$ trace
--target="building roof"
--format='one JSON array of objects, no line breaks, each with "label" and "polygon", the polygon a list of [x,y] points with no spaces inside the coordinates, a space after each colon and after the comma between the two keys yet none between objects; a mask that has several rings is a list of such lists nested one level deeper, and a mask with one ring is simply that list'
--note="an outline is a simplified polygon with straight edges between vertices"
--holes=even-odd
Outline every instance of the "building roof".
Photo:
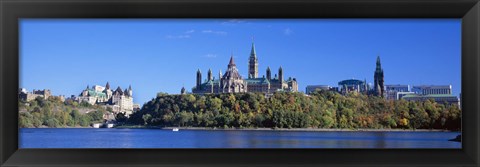
[{"label": "building roof", "polygon": [[360,80],[354,79],[348,79],[346,80],[345,80],[338,82],[338,85],[361,85],[365,83],[365,82]]},{"label": "building roof", "polygon": [[237,69],[236,70],[236,66],[234,62],[233,56],[232,55],[229,63],[228,68],[224,75],[223,75],[222,79],[231,80],[229,79],[234,79],[238,80],[239,79],[241,80],[242,78]]},{"label": "building roof", "polygon": [[248,83],[246,84],[269,84],[271,83],[267,80],[269,79],[263,78],[251,78],[243,80]]},{"label": "building roof", "polygon": [[235,65],[233,55],[232,55],[229,62],[229,65]]},{"label": "building roof", "polygon": [[116,90],[115,90],[113,94],[117,94],[118,92],[118,94],[123,95],[124,93],[120,87],[119,85]]},{"label": "building roof", "polygon": [[88,95],[89,96],[102,97],[106,97],[106,94],[102,92],[98,92],[92,89],[87,89]]}]

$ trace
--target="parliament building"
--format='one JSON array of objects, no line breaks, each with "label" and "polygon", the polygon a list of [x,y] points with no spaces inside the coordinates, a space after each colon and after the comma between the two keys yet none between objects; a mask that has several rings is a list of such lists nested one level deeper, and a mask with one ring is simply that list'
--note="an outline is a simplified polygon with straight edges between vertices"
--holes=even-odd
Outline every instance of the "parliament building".
[{"label": "parliament building", "polygon": [[192,88],[192,93],[196,94],[215,93],[242,93],[251,92],[272,93],[277,91],[281,91],[298,92],[298,85],[296,79],[291,77],[285,80],[282,67],[278,68],[278,75],[276,74],[272,77],[270,68],[267,66],[266,72],[266,76],[258,77],[258,59],[256,54],[255,47],[254,43],[252,43],[251,53],[250,54],[248,68],[248,78],[243,78],[240,74],[238,70],[234,61],[233,55],[231,56],[226,72],[222,75],[221,70],[218,75],[218,79],[214,78],[210,69],[207,74],[207,78],[202,83],[202,74],[200,70],[197,71],[196,80],[196,86]]}]

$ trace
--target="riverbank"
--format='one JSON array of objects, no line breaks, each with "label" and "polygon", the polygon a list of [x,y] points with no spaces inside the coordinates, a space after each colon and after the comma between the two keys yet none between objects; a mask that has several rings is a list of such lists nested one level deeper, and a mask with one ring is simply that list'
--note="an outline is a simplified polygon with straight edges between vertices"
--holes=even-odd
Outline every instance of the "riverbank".
[{"label": "riverbank", "polygon": [[171,130],[175,128],[179,129],[180,130],[218,130],[229,131],[227,130],[236,131],[312,131],[329,132],[327,131],[333,132],[344,131],[349,132],[347,131],[370,132],[458,132],[456,131],[437,129],[349,129],[327,128],[223,128],[201,127],[172,127],[150,126],[145,126],[135,125],[129,126],[123,125],[125,126],[118,126],[114,128],[123,129],[160,129]]}]

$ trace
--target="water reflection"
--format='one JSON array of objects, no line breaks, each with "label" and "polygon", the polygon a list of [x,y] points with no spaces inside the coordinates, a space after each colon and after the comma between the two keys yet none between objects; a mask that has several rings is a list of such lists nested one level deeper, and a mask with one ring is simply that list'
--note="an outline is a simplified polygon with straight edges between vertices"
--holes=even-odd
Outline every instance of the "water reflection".
[{"label": "water reflection", "polygon": [[224,130],[181,130],[177,133],[170,130],[150,129],[46,129],[20,129],[20,147],[23,148],[461,148],[461,143],[448,141],[461,133],[455,132],[320,132],[276,131],[246,131]]}]

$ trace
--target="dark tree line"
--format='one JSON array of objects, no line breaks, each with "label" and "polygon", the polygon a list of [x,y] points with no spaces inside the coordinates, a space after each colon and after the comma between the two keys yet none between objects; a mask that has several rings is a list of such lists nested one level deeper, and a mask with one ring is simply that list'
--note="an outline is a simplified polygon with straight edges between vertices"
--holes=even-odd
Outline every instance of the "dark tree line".
[{"label": "dark tree line", "polygon": [[461,123],[461,111],[457,104],[445,105],[429,100],[422,102],[416,102],[401,100],[395,101],[387,100],[373,96],[369,96],[357,93],[352,93],[345,95],[330,91],[317,91],[309,96],[299,93],[278,92],[267,98],[264,94],[258,93],[218,94],[195,95],[191,94],[183,95],[171,95],[160,93],[153,99],[145,104],[140,111],[133,113],[128,119],[120,117],[124,123],[134,125],[163,126],[216,127],[257,127],[280,128],[346,128],[350,129],[363,128],[376,128],[427,129],[440,129],[459,130]]}]

